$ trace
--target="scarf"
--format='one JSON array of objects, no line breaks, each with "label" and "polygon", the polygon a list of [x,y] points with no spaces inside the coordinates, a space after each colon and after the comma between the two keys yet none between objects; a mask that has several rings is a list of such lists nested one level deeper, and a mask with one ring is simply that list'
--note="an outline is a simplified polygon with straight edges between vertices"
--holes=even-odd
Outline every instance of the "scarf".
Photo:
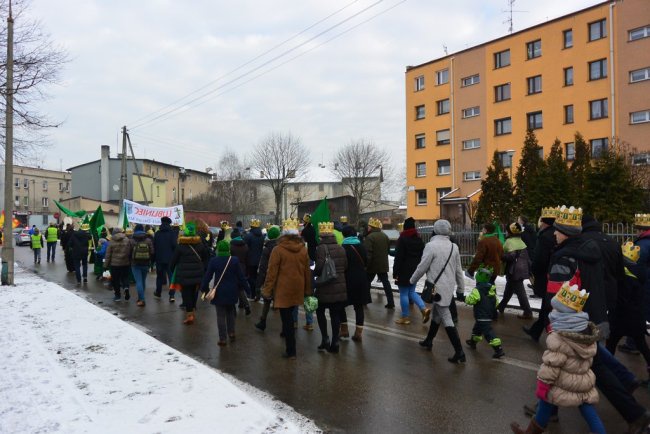
[{"label": "scarf", "polygon": [[414,237],[418,236],[418,234],[417,229],[413,228],[412,229],[408,229],[404,230],[400,233],[400,236],[405,237]]},{"label": "scarf", "polygon": [[589,320],[589,315],[585,312],[573,312],[565,313],[554,310],[549,313],[549,318],[552,330],[557,331],[563,331],[579,333],[587,328]]},{"label": "scarf", "polygon": [[342,243],[344,245],[359,245],[360,243],[360,241],[358,237],[356,236],[345,237]]}]

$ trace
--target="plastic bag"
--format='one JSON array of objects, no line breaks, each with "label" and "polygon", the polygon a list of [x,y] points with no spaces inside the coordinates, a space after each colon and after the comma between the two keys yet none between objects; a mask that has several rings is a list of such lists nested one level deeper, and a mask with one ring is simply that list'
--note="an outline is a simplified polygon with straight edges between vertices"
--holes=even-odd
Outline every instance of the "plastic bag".
[{"label": "plastic bag", "polygon": [[318,300],[316,297],[312,296],[306,296],[304,300],[304,308],[307,313],[312,313],[316,311],[318,307]]}]

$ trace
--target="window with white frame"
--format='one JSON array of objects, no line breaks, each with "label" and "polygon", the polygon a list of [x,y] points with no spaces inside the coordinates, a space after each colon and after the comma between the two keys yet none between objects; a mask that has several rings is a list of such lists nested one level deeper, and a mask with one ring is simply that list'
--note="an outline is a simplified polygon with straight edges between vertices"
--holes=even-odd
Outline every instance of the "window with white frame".
[{"label": "window with white frame", "polygon": [[630,83],[633,83],[641,81],[649,80],[650,78],[650,67],[641,69],[638,70],[630,71]]},{"label": "window with white frame", "polygon": [[426,163],[424,162],[418,162],[420,163],[416,163],[416,177],[425,177],[426,175]]},{"label": "window with white frame", "polygon": [[603,19],[595,22],[589,23],[588,28],[589,26],[589,41],[592,41],[604,38],[607,36],[606,19]]},{"label": "window with white frame", "polygon": [[449,175],[450,173],[450,162],[449,158],[444,160],[438,160],[437,163],[437,174],[440,175]]},{"label": "window with white frame", "polygon": [[635,29],[629,31],[629,40],[632,41],[648,37],[650,37],[650,25],[648,25],[643,27]]},{"label": "window with white frame", "polygon": [[606,151],[607,153],[608,147],[608,138],[597,138],[599,139],[594,139],[590,141],[591,149],[591,156],[596,159],[601,158]]},{"label": "window with white frame", "polygon": [[48,181],[44,180],[43,182],[42,180],[42,187],[43,191],[47,191],[48,189]]},{"label": "window with white frame", "polygon": [[450,109],[450,100],[448,99],[443,99],[445,100],[441,100],[437,101],[437,115],[441,115],[449,113]]},{"label": "window with white frame", "polygon": [[650,110],[642,110],[644,111],[639,111],[630,113],[630,123],[633,124],[645,123],[650,122]]},{"label": "window with white frame", "polygon": [[419,134],[415,136],[415,139],[416,149],[424,149],[426,146],[426,138],[425,134]]},{"label": "window with white frame", "polygon": [[509,117],[505,118],[497,119],[494,121],[495,129],[495,135],[500,135],[511,134],[512,132],[512,124],[511,119],[512,118]]},{"label": "window with white frame", "polygon": [[646,153],[640,153],[642,154],[638,154],[632,155],[632,165],[638,166],[643,165],[649,165],[650,163],[650,154]]},{"label": "window with white frame", "polygon": [[476,149],[480,148],[480,141],[479,137],[474,139],[465,140],[461,143],[463,143],[463,149],[466,150]]},{"label": "window with white frame", "polygon": [[541,39],[540,39],[533,41],[529,42],[526,44],[527,50],[527,59],[529,60],[535,58],[540,57],[542,53],[542,50]]},{"label": "window with white frame", "polygon": [[415,107],[416,120],[420,120],[425,118],[425,105],[420,105]]},{"label": "window with white frame", "polygon": [[479,74],[475,74],[470,76],[462,78],[461,81],[461,87],[465,87],[480,83],[480,78]]},{"label": "window with white frame", "polygon": [[474,107],[468,108],[462,110],[462,118],[468,118],[478,116],[480,115],[480,109],[479,105]]},{"label": "window with white frame", "polygon": [[436,191],[436,195],[439,203],[442,198],[448,194],[451,193],[452,189],[449,187],[446,187],[442,188],[437,188]]},{"label": "window with white frame", "polygon": [[29,198],[28,196],[24,196],[23,199],[23,204],[24,208],[28,208],[29,206]]},{"label": "window with white frame", "polygon": [[440,85],[448,83],[449,79],[449,70],[447,69],[442,69],[444,70],[436,71],[435,75],[436,77],[436,85]]},{"label": "window with white frame", "polygon": [[427,205],[427,191],[428,190],[425,189],[421,190],[416,190],[416,205]]},{"label": "window with white frame", "polygon": [[46,197],[42,197],[42,207],[49,207],[49,199]]},{"label": "window with white frame", "polygon": [[606,78],[607,76],[607,59],[600,59],[595,61],[589,62],[589,80],[591,81]]},{"label": "window with white frame", "polygon": [[463,180],[466,181],[474,181],[479,180],[481,179],[481,175],[480,171],[469,171],[467,172],[463,172]]},{"label": "window with white frame", "polygon": [[565,158],[567,161],[571,161],[575,160],[575,143],[571,142],[567,143],[565,143]]},{"label": "window with white frame", "polygon": [[425,78],[423,75],[415,78],[415,89],[416,93],[418,91],[424,90]]},{"label": "window with white frame", "polygon": [[439,145],[445,145],[450,144],[450,132],[449,128],[444,130],[440,130],[436,131],[436,144]]},{"label": "window with white frame", "polygon": [[29,187],[29,179],[25,178],[23,181],[23,188],[28,189]]},{"label": "window with white frame", "polygon": [[495,53],[494,54],[494,68],[496,69],[505,67],[510,65],[510,49]]},{"label": "window with white frame", "polygon": [[573,36],[572,29],[568,29],[563,31],[563,48],[569,48],[573,47]]},{"label": "window with white frame", "polygon": [[536,76],[530,77],[527,78],[527,94],[530,95],[540,93],[542,92],[542,78],[541,74]]},{"label": "window with white frame", "polygon": [[608,102],[607,97],[603,99],[595,100],[589,102],[590,112],[590,120],[595,120],[609,117],[608,116]]},{"label": "window with white frame", "polygon": [[14,187],[17,189],[21,188],[20,187],[20,178],[15,178],[14,183]]},{"label": "window with white frame", "polygon": [[499,102],[512,99],[511,98],[511,85],[510,83],[506,83],[504,84],[495,86],[494,88],[495,96],[495,102]]}]

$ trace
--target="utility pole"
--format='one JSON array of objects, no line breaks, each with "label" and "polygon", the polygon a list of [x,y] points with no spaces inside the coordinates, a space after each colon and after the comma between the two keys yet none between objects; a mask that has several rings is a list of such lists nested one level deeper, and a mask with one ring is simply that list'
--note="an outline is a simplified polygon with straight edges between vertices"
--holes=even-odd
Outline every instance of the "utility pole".
[{"label": "utility pole", "polygon": [[122,145],[121,164],[120,187],[120,206],[122,207],[127,194],[127,167],[126,163],[127,151],[127,131],[126,126],[122,126]]},{"label": "utility pole", "polygon": [[2,262],[7,264],[7,268],[6,285],[14,285],[14,250],[13,246],[14,240],[12,232],[13,214],[13,114],[13,69],[14,65],[13,52],[13,28],[14,20],[12,15],[11,0],[9,2],[9,14],[7,20],[7,56],[6,91],[6,130],[5,135],[6,139],[5,148],[5,183],[4,200],[5,216],[3,232]]},{"label": "utility pole", "polygon": [[141,190],[144,200],[145,204],[149,205],[147,198],[147,197],[138,166],[134,154],[132,145],[130,139],[130,137],[126,131],[126,127],[124,127],[125,129],[125,135],[127,139],[129,148],[130,149],[133,162],[136,172]]}]

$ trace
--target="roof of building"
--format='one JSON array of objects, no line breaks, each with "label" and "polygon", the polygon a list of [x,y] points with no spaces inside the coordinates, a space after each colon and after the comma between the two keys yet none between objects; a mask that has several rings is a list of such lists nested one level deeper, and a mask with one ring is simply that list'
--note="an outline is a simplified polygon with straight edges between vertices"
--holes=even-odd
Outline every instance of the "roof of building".
[{"label": "roof of building", "polygon": [[[197,170],[191,169],[176,165],[164,162],[151,159],[143,158],[137,158],[134,160],[141,163],[146,162],[154,163],[166,166],[180,169],[182,168],[187,171],[196,173],[207,176],[211,176],[210,174],[204,171]],[[68,171],[88,165],[100,163],[102,161],[99,159],[88,162],[66,169]],[[116,161],[120,161],[122,158],[114,158],[112,157],[108,160]],[[127,158],[127,161],[135,161],[131,158]]]},{"label": "roof of building", "polygon": [[[311,166],[305,170],[303,174],[294,178],[290,178],[288,182],[289,184],[320,183],[340,183],[342,179],[334,170],[333,166],[329,166],[322,164],[315,166]],[[266,180],[266,178],[262,177],[260,172],[255,171],[252,174],[251,180],[260,181]],[[379,178],[379,173],[375,176],[369,178]]]}]

